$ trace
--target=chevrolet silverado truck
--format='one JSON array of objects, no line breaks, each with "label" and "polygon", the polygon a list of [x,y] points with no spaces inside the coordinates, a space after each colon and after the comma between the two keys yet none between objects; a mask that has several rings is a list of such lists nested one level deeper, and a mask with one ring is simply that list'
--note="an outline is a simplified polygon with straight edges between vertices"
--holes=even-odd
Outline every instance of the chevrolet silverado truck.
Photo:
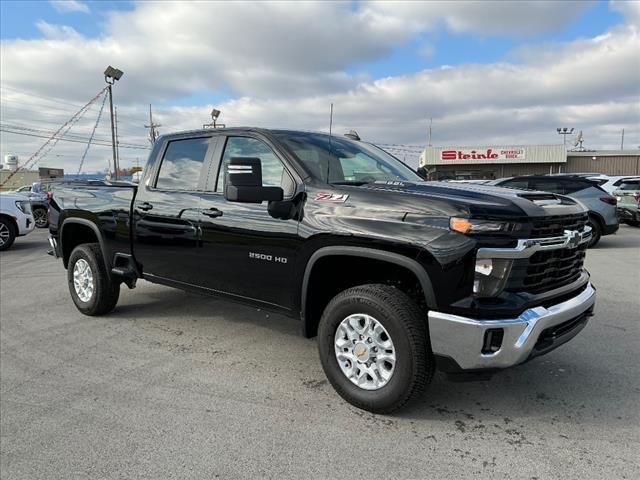
[{"label": "chevrolet silverado truck", "polygon": [[583,329],[593,312],[596,292],[582,263],[591,234],[586,209],[578,202],[562,195],[478,185],[426,182],[396,158],[367,142],[320,133],[233,127],[165,135],[155,142],[138,187],[132,184],[92,185],[61,184],[52,188],[50,238],[53,255],[60,257],[67,272],[70,295],[78,310],[87,315],[104,315],[115,309],[122,283],[133,289],[139,279],[187,290],[212,294],[298,318],[303,336],[317,337],[320,359],[328,380],[345,400],[362,409],[389,414],[420,394],[438,369],[456,378],[492,372],[526,362],[565,343]]}]

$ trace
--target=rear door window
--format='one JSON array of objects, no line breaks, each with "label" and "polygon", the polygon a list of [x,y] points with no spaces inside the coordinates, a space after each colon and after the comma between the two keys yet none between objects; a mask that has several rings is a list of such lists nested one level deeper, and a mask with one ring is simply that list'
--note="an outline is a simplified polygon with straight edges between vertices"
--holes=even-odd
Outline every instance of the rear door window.
[{"label": "rear door window", "polygon": [[636,190],[640,190],[640,180],[629,180],[625,181],[620,185],[618,189],[623,191]]},{"label": "rear door window", "polygon": [[165,151],[155,185],[157,189],[165,190],[193,191],[197,190],[210,141],[210,138],[201,138],[178,140],[170,141]]},{"label": "rear door window", "polygon": [[499,184],[499,186],[504,187],[520,189],[529,189],[529,180],[527,179],[512,179],[514,180],[509,180]]},{"label": "rear door window", "polygon": [[557,179],[549,178],[551,179],[543,179],[535,180],[534,185],[534,189],[537,190],[542,191],[559,194],[565,194],[565,182]]}]

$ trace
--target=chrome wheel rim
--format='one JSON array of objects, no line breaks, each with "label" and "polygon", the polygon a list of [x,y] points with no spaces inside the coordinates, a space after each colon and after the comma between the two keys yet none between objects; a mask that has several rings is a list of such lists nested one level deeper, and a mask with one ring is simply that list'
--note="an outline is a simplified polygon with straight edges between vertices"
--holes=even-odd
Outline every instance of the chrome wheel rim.
[{"label": "chrome wheel rim", "polygon": [[352,314],[347,317],[339,324],[335,334],[334,343],[336,359],[342,372],[352,383],[365,390],[376,390],[385,386],[393,376],[396,362],[396,353],[392,339],[383,325],[372,316],[364,314]]},{"label": "chrome wheel rim", "polygon": [[8,228],[4,223],[0,223],[0,246],[4,246],[7,241],[8,241],[10,237],[10,233]]},{"label": "chrome wheel rim", "polygon": [[92,297],[94,290],[94,282],[91,269],[87,261],[81,258],[76,261],[73,271],[73,280],[75,292],[81,301],[88,302]]},{"label": "chrome wheel rim", "polygon": [[33,211],[34,220],[37,227],[41,228],[46,226],[48,222],[47,216],[47,212],[45,210],[38,208]]}]

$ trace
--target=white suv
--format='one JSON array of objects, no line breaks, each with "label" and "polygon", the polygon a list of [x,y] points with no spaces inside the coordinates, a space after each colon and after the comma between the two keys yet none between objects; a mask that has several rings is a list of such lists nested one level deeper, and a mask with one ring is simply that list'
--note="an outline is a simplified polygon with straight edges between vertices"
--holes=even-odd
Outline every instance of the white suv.
[{"label": "white suv", "polygon": [[0,193],[0,251],[4,251],[11,247],[16,237],[25,235],[31,232],[34,228],[35,224],[30,201],[23,195],[10,192]]}]

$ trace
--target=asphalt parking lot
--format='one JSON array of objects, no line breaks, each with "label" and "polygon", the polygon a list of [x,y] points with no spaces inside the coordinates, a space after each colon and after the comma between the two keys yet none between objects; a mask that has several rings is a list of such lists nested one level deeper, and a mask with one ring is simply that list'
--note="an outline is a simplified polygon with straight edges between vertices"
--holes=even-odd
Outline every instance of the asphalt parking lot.
[{"label": "asphalt parking lot", "polygon": [[341,400],[324,378],[314,340],[303,339],[294,320],[212,298],[205,298],[141,281],[133,292],[123,287],[118,309],[108,317],[88,318],[77,312],[68,294],[65,271],[60,262],[46,255],[46,231],[40,230],[16,241],[14,248],[0,255],[0,435],[1,443],[0,478],[8,479],[141,478],[460,478],[485,475],[489,478],[640,478],[640,340],[640,229],[623,226],[617,235],[605,238],[588,254],[587,266],[598,289],[597,315],[577,338],[550,354],[495,376],[491,381],[452,383],[438,375],[422,400],[393,416],[379,416],[358,410]]}]

